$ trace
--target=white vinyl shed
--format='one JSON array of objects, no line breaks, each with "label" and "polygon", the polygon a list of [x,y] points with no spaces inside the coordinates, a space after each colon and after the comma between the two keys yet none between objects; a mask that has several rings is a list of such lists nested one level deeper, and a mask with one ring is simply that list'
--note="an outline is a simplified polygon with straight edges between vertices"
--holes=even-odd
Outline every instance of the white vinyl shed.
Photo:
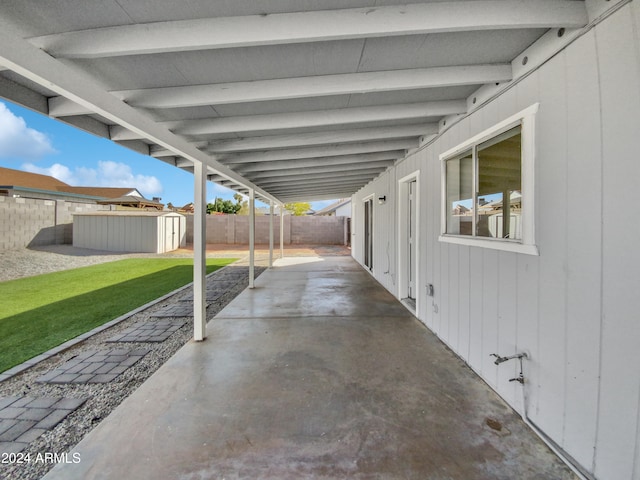
[{"label": "white vinyl shed", "polygon": [[171,212],[139,212],[117,211],[115,212],[101,212],[83,213],[74,215],[73,228],[73,246],[78,247],[118,252],[163,253],[175,250],[186,244],[186,218],[179,214]]}]

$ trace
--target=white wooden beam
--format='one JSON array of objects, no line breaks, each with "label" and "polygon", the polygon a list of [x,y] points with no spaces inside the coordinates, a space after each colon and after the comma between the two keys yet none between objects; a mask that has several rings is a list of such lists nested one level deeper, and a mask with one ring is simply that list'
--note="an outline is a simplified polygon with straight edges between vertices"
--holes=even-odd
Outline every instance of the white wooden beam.
[{"label": "white wooden beam", "polygon": [[206,335],[206,169],[203,164],[195,161],[194,168],[194,243],[193,247],[194,251],[193,297],[194,319],[194,341],[201,341],[205,339]]},{"label": "white wooden beam", "polygon": [[286,160],[267,162],[261,162],[250,164],[241,164],[234,166],[234,170],[244,175],[250,172],[257,172],[296,169],[313,167],[356,164],[373,162],[378,161],[393,161],[403,157],[403,151],[391,151],[389,152],[378,152],[355,155],[349,155],[330,157],[325,157],[297,160]]},{"label": "white wooden beam", "polygon": [[210,144],[207,150],[216,153],[238,152],[276,148],[292,148],[302,146],[316,146],[326,144],[351,143],[411,137],[417,137],[438,132],[438,124],[421,124],[419,125],[407,125],[391,127],[382,127],[316,132],[311,133],[250,137],[234,140],[224,140]]},{"label": "white wooden beam", "polygon": [[268,190],[277,185],[304,184],[319,181],[338,182],[344,180],[360,180],[381,173],[386,168],[373,168],[350,172],[348,171],[337,173],[330,171],[311,174],[302,174],[280,177],[271,177],[260,179],[258,182],[261,187]]},{"label": "white wooden beam", "polygon": [[249,288],[252,289],[255,287],[255,216],[255,193],[254,189],[250,189],[249,192]]},{"label": "white wooden beam", "polygon": [[291,190],[279,193],[279,196],[286,202],[308,200],[316,200],[320,198],[344,198],[352,195],[364,186],[348,187],[338,187],[331,189],[324,187],[316,189],[311,189]]},{"label": "white wooden beam", "polygon": [[280,205],[280,221],[279,225],[280,229],[280,258],[284,258],[284,207]]},{"label": "white wooden beam", "polygon": [[399,151],[417,147],[419,141],[415,138],[404,138],[399,139],[365,142],[354,144],[331,144],[313,147],[308,147],[239,153],[221,154],[216,156],[217,160],[226,165],[259,162],[268,162],[280,160],[287,160],[326,157],[388,151]]},{"label": "white wooden beam", "polygon": [[[163,146],[157,145],[152,145],[149,150],[149,155],[152,157],[157,158],[171,156],[175,156],[175,152],[172,150]],[[195,148],[199,149],[204,148],[208,146],[208,142],[204,141],[198,142],[192,142],[191,145]]]},{"label": "white wooden beam", "polygon": [[90,58],[266,45],[270,45],[404,35],[479,30],[526,28],[577,27],[587,24],[585,3],[562,0],[512,1],[463,1],[331,10],[188,20],[119,26],[64,33],[31,38],[31,43],[56,57],[77,58]]},{"label": "white wooden beam", "polygon": [[268,264],[269,268],[273,267],[273,263],[274,235],[274,223],[273,219],[274,215],[274,206],[273,202],[269,202],[269,262]]},{"label": "white wooden beam", "polygon": [[247,174],[247,178],[256,180],[274,177],[282,177],[294,175],[333,172],[347,172],[361,170],[365,170],[373,168],[381,168],[383,169],[391,165],[391,162],[385,161],[380,161],[378,162],[372,162],[365,164],[343,165],[311,167],[302,169],[279,170],[273,171],[266,170],[261,172],[253,172]]},{"label": "white wooden beam", "polygon": [[308,190],[303,191],[305,192],[293,191],[284,191],[279,193],[279,195],[284,196],[292,196],[296,195],[302,198],[310,200],[312,195],[320,194],[325,195],[330,195],[336,197],[342,197],[350,195],[364,187],[367,184],[359,184],[357,185],[345,186],[345,187],[329,191],[322,187],[318,189]]},{"label": "white wooden beam", "polygon": [[494,64],[424,68],[315,76],[202,85],[127,90],[111,92],[117,97],[129,104],[138,107],[159,109],[164,108],[177,108],[208,105],[217,105],[339,95],[386,92],[399,90],[422,89],[466,85],[479,85],[487,83],[508,81],[512,79],[512,69],[510,64]]},{"label": "white wooden beam", "polygon": [[338,186],[347,186],[364,185],[368,183],[376,177],[376,174],[372,174],[364,177],[340,180],[331,179],[304,181],[299,181],[294,184],[288,183],[269,185],[267,188],[271,191],[280,193],[283,191],[290,191],[294,186],[298,188],[304,188],[327,187],[332,188]]},{"label": "white wooden beam", "polygon": [[293,176],[266,178],[259,181],[260,185],[264,188],[270,190],[279,187],[301,186],[314,183],[332,183],[337,184],[343,182],[355,182],[374,177],[383,172],[385,168],[370,168],[372,169],[363,170],[356,172],[350,172],[343,175],[339,175],[329,172],[310,175],[297,175]]},{"label": "white wooden beam", "polygon": [[[164,122],[159,122],[178,135],[197,136],[216,134],[256,132],[302,128],[324,127],[336,125],[346,125],[371,122],[389,122],[405,120],[423,121],[428,118],[465,113],[467,108],[466,100],[380,106],[336,109],[332,110],[284,113],[273,114]],[[120,127],[113,127],[112,132],[112,140],[123,140],[136,138],[136,134]]]},{"label": "white wooden beam", "polygon": [[335,199],[349,197],[360,189],[346,189],[338,191],[329,193],[323,192],[308,192],[305,194],[297,194],[293,193],[286,196],[282,196],[282,200],[286,203],[300,201],[311,201]]},{"label": "white wooden beam", "polygon": [[[226,177],[251,188],[255,187],[228,167],[217,162],[210,156],[199,150],[185,140],[159,125],[146,114],[117,98],[105,90],[91,78],[47,54],[26,41],[11,23],[0,17],[0,62],[23,77],[56,93],[85,108],[88,112],[100,115],[106,119],[138,133],[153,143],[193,162],[201,162]],[[278,202],[278,199],[260,190],[259,194]]]}]

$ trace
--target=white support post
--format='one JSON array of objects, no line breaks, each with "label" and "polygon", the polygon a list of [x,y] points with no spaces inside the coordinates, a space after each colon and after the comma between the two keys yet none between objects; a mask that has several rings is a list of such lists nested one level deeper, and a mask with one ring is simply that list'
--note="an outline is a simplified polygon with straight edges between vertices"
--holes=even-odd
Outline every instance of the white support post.
[{"label": "white support post", "polygon": [[255,252],[255,193],[254,189],[250,189],[249,194],[249,287],[250,289],[254,288],[254,282],[255,278],[254,274]]},{"label": "white support post", "polygon": [[270,213],[269,218],[269,268],[273,267],[273,260],[274,238],[274,224],[273,220],[274,212],[274,206],[273,201],[270,201],[269,212]]},{"label": "white support post", "polygon": [[194,162],[194,250],[194,280],[193,284],[194,292],[194,341],[203,341],[206,335],[206,306],[205,302],[206,296],[206,166],[199,162]]},{"label": "white support post", "polygon": [[281,205],[280,208],[280,259],[284,258],[284,205]]}]

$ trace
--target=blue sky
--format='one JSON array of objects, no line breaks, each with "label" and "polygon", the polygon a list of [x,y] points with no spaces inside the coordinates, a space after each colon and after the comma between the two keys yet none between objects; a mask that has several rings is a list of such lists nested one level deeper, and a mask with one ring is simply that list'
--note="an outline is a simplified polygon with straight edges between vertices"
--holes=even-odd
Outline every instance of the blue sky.
[{"label": "blue sky", "polygon": [[[139,154],[105,139],[92,135],[40,114],[5,101],[0,101],[0,166],[49,175],[74,186],[136,187],[146,198],[161,197],[164,204],[171,202],[178,207],[193,201],[193,175],[154,158]],[[207,182],[207,200],[211,201],[216,197],[232,199],[234,192],[224,187]],[[311,202],[314,209],[320,209],[334,201]]]}]

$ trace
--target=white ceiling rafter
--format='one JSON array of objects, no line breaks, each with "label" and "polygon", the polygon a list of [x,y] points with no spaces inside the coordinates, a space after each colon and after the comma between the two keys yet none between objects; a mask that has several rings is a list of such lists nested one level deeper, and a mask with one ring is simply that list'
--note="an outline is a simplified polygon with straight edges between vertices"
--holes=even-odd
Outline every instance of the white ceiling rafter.
[{"label": "white ceiling rafter", "polygon": [[438,129],[437,124],[424,124],[422,125],[411,125],[392,127],[380,127],[296,134],[264,136],[260,137],[251,137],[235,140],[225,140],[213,143],[207,147],[207,151],[218,153],[227,153],[266,149],[287,148],[294,148],[304,146],[316,146],[326,144],[363,142],[379,139],[389,139],[413,137],[431,133],[437,133]]},{"label": "white ceiling rafter", "polygon": [[[234,104],[341,95],[388,92],[402,90],[439,88],[464,85],[480,85],[488,83],[508,81],[512,79],[512,68],[510,64],[489,64],[440,67],[312,76],[225,83],[111,91],[113,95],[130,105],[137,107],[155,109]],[[66,98],[57,98],[50,101],[50,115],[57,117],[93,113],[88,109],[83,110],[81,106]]]},{"label": "white ceiling rafter", "polygon": [[331,10],[174,21],[110,27],[42,36],[29,39],[32,44],[58,58],[93,58],[213,49],[341,40],[419,34],[481,30],[568,27],[583,26],[588,16],[584,4],[567,0],[508,1],[484,0],[477,1],[430,3]]},{"label": "white ceiling rafter", "polygon": [[[215,134],[256,132],[274,130],[332,126],[339,125],[346,125],[371,122],[391,122],[401,120],[417,120],[448,115],[462,114],[466,112],[466,101],[441,101],[435,102],[337,109],[303,112],[297,112],[190,120],[159,122],[175,133],[182,135],[194,136]],[[140,138],[137,134],[118,126],[111,128],[111,140],[130,140]]]},{"label": "white ceiling rafter", "polygon": [[378,162],[372,162],[368,164],[359,164],[330,166],[318,166],[295,170],[295,169],[283,171],[280,170],[276,171],[265,170],[264,172],[252,172],[247,174],[247,178],[257,181],[260,179],[301,175],[311,175],[315,173],[324,173],[331,172],[340,175],[344,172],[353,172],[359,170],[367,170],[375,168],[385,168],[389,165],[389,161],[382,161]]},{"label": "white ceiling rafter", "polygon": [[404,155],[399,151],[390,151],[388,152],[378,152],[355,155],[349,155],[330,157],[317,157],[308,159],[272,161],[265,165],[263,161],[249,164],[241,164],[234,168],[235,171],[244,175],[249,172],[259,171],[263,171],[268,168],[269,171],[282,170],[287,170],[293,168],[306,168],[316,166],[321,166],[350,165],[375,161],[395,161]]},{"label": "white ceiling rafter", "polygon": [[266,150],[241,153],[220,154],[215,157],[222,163],[228,165],[259,162],[270,162],[282,160],[294,160],[314,158],[323,158],[336,156],[349,155],[390,151],[398,151],[418,147],[418,140],[415,138],[403,138],[401,139],[363,142],[355,144],[331,144],[319,146],[272,150]]},{"label": "white ceiling rafter", "polygon": [[318,177],[306,177],[303,179],[288,178],[280,180],[261,181],[260,184],[264,188],[268,188],[287,187],[291,186],[291,182],[296,182],[297,185],[304,186],[323,184],[337,185],[343,183],[361,183],[370,180],[379,174],[380,170],[376,169],[375,171],[359,175],[351,174],[353,175],[343,176],[339,179],[336,179],[330,176]]}]

